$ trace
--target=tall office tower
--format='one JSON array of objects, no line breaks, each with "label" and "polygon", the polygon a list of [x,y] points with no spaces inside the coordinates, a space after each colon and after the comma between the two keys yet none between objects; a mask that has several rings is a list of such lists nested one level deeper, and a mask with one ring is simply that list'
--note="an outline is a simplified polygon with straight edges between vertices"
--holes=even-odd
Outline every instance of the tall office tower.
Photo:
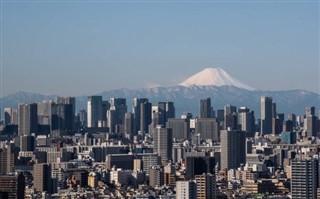
[{"label": "tall office tower", "polygon": [[208,156],[205,154],[200,154],[198,155],[193,155],[195,156],[187,155],[186,158],[186,173],[187,179],[194,179],[195,175],[202,175],[203,173],[207,173],[214,174],[215,172],[215,157]]},{"label": "tall office tower", "polygon": [[205,98],[207,99],[201,99],[200,102],[200,118],[212,118],[212,114],[213,110],[211,104],[211,99],[209,98]]},{"label": "tall office tower", "polygon": [[224,130],[230,129],[229,128],[234,130],[238,130],[238,117],[236,113],[233,113],[225,115],[224,124]]},{"label": "tall office tower", "polygon": [[78,116],[79,114],[79,119],[80,127],[83,127],[87,125],[87,111],[83,109],[79,111]]},{"label": "tall office tower", "polygon": [[36,143],[35,145],[35,137],[31,135],[21,135],[20,138],[20,151],[34,151],[35,147]]},{"label": "tall office tower", "polygon": [[255,133],[255,122],[254,111],[249,111],[251,110],[245,107],[240,107],[240,109],[238,109],[238,123],[240,127],[240,129],[238,130],[246,131],[248,137],[253,137]]},{"label": "tall office tower", "polygon": [[110,104],[109,101],[102,101],[102,121],[107,121],[107,112],[110,108]]},{"label": "tall office tower", "polygon": [[115,120],[117,125],[120,124],[124,124],[125,116],[125,114],[127,111],[126,99],[124,98],[110,98],[110,107],[114,107],[116,111],[116,120]]},{"label": "tall office tower", "polygon": [[272,134],[277,135],[275,134],[280,134],[282,132],[282,128],[283,126],[280,118],[278,117],[274,118],[272,118]]},{"label": "tall office tower", "polygon": [[197,199],[197,184],[193,181],[177,181],[176,184],[176,199]]},{"label": "tall office tower", "polygon": [[161,126],[165,127],[166,123],[167,122],[169,118],[175,118],[175,110],[174,103],[172,102],[159,102],[158,105],[159,121],[159,125],[163,125]]},{"label": "tall office tower", "polygon": [[170,118],[167,123],[166,126],[167,128],[171,128],[172,129],[173,137],[174,138],[178,140],[182,140],[191,138],[190,137],[189,130],[189,125],[187,119],[182,119]]},{"label": "tall office tower", "polygon": [[217,121],[213,118],[201,118],[196,120],[195,128],[195,132],[196,134],[200,134],[200,138],[206,140],[206,139],[210,139],[213,141],[218,141],[220,140],[219,131],[219,126]]},{"label": "tall office tower", "polygon": [[18,123],[18,109],[16,108],[5,108],[4,111],[4,119],[5,125],[17,125]]},{"label": "tall office tower", "polygon": [[290,120],[286,120],[284,123],[282,131],[286,132],[289,131],[294,131],[293,122]]},{"label": "tall office tower", "polygon": [[60,130],[73,131],[74,129],[74,118],[75,118],[73,114],[73,105],[71,104],[57,104],[52,107],[52,116],[51,129],[54,130]]},{"label": "tall office tower", "polygon": [[224,110],[217,110],[217,121],[219,122],[223,122],[224,120]]},{"label": "tall office tower", "polygon": [[[71,130],[74,130],[75,117],[76,109],[76,102],[75,97],[57,97],[57,99],[56,100],[58,105],[61,104],[65,105],[69,105],[70,106],[66,106],[71,108],[71,110],[67,112],[70,112],[69,117],[67,122],[65,122],[70,124],[68,125],[72,125],[67,128]],[[71,126],[71,129],[70,128]]]},{"label": "tall office tower", "polygon": [[37,109],[37,104],[19,104],[18,109],[18,129],[19,135],[29,135],[32,133],[36,133],[37,131],[38,124]]},{"label": "tall office tower", "polygon": [[90,96],[88,97],[87,106],[87,127],[91,128],[94,127],[98,127],[98,121],[102,120],[102,96]]},{"label": "tall office tower", "polygon": [[292,199],[316,199],[317,197],[318,175],[318,171],[319,167],[317,159],[296,159],[291,162],[291,176],[292,174],[291,183],[291,187]]},{"label": "tall office tower", "polygon": [[134,117],[133,113],[129,112],[128,111],[125,115],[125,119],[124,128],[125,136],[130,139],[132,139],[132,138],[134,134]]},{"label": "tall office tower", "polygon": [[216,181],[215,174],[205,174],[205,173],[201,175],[196,175],[195,178],[197,185],[197,199],[201,199],[216,198]]},{"label": "tall office tower", "polygon": [[307,115],[306,118],[306,126],[307,136],[309,137],[313,136],[317,136],[317,117],[313,115]]},{"label": "tall office tower", "polygon": [[132,107],[132,111],[134,115],[134,127],[135,125],[134,130],[136,134],[140,129],[141,121],[140,123],[141,119],[141,104],[143,104],[149,101],[148,100],[147,98],[134,98],[133,100]]},{"label": "tall office tower", "polygon": [[0,175],[9,173],[13,172],[14,166],[14,156],[13,147],[14,147],[11,143],[10,145],[4,146],[1,148],[0,149]]},{"label": "tall office tower", "polygon": [[288,116],[288,120],[292,121],[293,127],[294,130],[297,126],[297,122],[296,115],[294,114],[289,114]]},{"label": "tall office tower", "polygon": [[163,167],[158,165],[155,165],[150,168],[149,181],[149,185],[154,188],[154,187],[159,186],[165,185],[164,184],[164,172]]},{"label": "tall office tower", "polygon": [[148,128],[151,123],[152,119],[152,113],[151,108],[152,110],[152,104],[148,102],[145,102],[140,104],[140,128],[139,130],[142,134],[149,133],[149,128]]},{"label": "tall office tower", "polygon": [[142,170],[148,175],[150,174],[150,170],[151,166],[155,165],[159,165],[161,164],[161,160],[157,153],[144,153],[142,154],[137,154],[136,156],[137,158],[142,160]]},{"label": "tall office tower", "polygon": [[306,107],[306,116],[310,115],[315,116],[315,107],[313,106],[309,107]]},{"label": "tall office tower", "polygon": [[41,192],[46,191],[49,193],[53,192],[52,191],[51,186],[51,166],[47,164],[40,164],[36,163],[38,164],[34,164],[33,169],[33,176],[34,182],[33,184],[34,188],[37,192]]},{"label": "tall office tower", "polygon": [[276,104],[274,101],[272,104],[272,118],[276,118],[277,116],[277,111]]},{"label": "tall office tower", "polygon": [[224,107],[224,118],[227,114],[228,115],[235,113],[236,113],[237,110],[236,107],[237,106],[227,105],[225,106]]},{"label": "tall office tower", "polygon": [[116,112],[115,107],[111,107],[108,111],[107,109],[107,127],[109,128],[109,132],[115,132],[116,119],[117,115]]},{"label": "tall office tower", "polygon": [[164,162],[172,160],[172,156],[173,140],[172,129],[168,128],[163,128],[160,126],[159,126],[154,129],[153,136],[154,134],[153,139],[154,142],[153,147],[153,152],[158,154],[161,158],[161,161]]},{"label": "tall office tower", "polygon": [[221,139],[221,169],[237,169],[241,164],[245,165],[246,161],[246,136],[244,131],[225,130],[221,130],[221,135],[220,133]]},{"label": "tall office tower", "polygon": [[271,134],[272,132],[272,97],[261,96],[261,133],[266,134]]},{"label": "tall office tower", "polygon": [[315,107],[311,106],[313,107],[307,107],[306,110],[306,123],[305,125],[306,129],[305,129],[307,132],[307,136],[309,137],[318,135],[317,134],[317,117],[315,115]]},{"label": "tall office tower", "polygon": [[25,178],[22,172],[20,174],[0,175],[0,198],[7,199],[23,199],[25,194]]},{"label": "tall office tower", "polygon": [[56,105],[53,101],[49,100],[45,100],[41,102],[39,102],[37,103],[37,107],[38,123],[41,125],[49,125],[52,130],[52,116],[54,108],[55,104]]}]

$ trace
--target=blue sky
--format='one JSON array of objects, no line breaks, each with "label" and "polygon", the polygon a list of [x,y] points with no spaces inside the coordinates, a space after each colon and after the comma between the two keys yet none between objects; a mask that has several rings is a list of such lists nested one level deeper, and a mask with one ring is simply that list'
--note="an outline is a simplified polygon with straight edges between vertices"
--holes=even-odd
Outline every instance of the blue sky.
[{"label": "blue sky", "polygon": [[3,72],[2,76],[3,96],[20,91],[36,92],[46,94],[75,95],[88,95],[107,90],[122,88],[138,88],[153,85],[169,86],[177,83],[207,67],[221,67],[238,79],[258,89],[271,90],[304,89],[320,93],[319,36],[319,1],[304,2],[284,1],[231,1],[227,2],[215,1],[199,2],[177,1],[173,2],[163,1],[146,2],[142,1],[129,2],[95,1],[40,1],[2,1],[2,56]]}]

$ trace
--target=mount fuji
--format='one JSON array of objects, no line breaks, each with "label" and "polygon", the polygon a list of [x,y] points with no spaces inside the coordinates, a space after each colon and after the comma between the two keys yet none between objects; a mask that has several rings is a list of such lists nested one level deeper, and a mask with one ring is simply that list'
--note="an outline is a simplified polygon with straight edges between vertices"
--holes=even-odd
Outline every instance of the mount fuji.
[{"label": "mount fuji", "polygon": [[[220,68],[207,68],[188,78],[178,85],[166,87],[145,88],[135,89],[120,89],[106,91],[95,94],[103,96],[103,99],[116,98],[127,98],[128,111],[131,111],[132,98],[148,98],[151,103],[157,103],[160,101],[171,101],[175,103],[176,113],[177,118],[183,112],[190,112],[196,117],[199,112],[199,103],[200,99],[211,97],[213,110],[222,109],[227,103],[238,107],[245,106],[255,111],[256,118],[260,118],[260,96],[269,96],[273,97],[273,101],[277,103],[277,109],[278,113],[287,113],[305,114],[305,107],[310,106],[314,106],[320,109],[320,95],[316,93],[303,90],[271,91],[266,91],[258,90],[236,79]],[[1,98],[3,107],[17,107],[18,103],[25,103],[38,102],[44,100],[54,100],[56,96],[51,96],[22,92],[21,92]],[[77,110],[86,108],[87,96],[80,96],[76,98],[76,106]]]},{"label": "mount fuji", "polygon": [[179,85],[187,87],[195,85],[198,86],[232,86],[248,90],[256,90],[256,89],[250,86],[249,86],[242,82],[236,79],[227,73],[227,72],[220,68],[205,68],[205,69],[188,78],[184,81],[179,84]]}]

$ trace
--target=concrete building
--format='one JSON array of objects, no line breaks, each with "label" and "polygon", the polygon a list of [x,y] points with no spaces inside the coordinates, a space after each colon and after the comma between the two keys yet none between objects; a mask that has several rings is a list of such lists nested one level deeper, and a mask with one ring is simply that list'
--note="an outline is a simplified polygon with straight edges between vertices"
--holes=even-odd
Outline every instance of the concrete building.
[{"label": "concrete building", "polygon": [[171,160],[172,160],[172,156],[173,140],[172,129],[168,128],[162,128],[161,126],[157,126],[155,130],[154,128],[153,139],[154,143],[153,146],[153,152],[158,154],[161,158],[161,161],[164,162]]},{"label": "concrete building", "polygon": [[197,199],[201,199],[216,198],[216,183],[215,174],[205,174],[205,173],[201,175],[195,175],[195,179],[197,186]]},{"label": "concrete building", "polygon": [[176,184],[176,199],[197,199],[197,184],[193,181],[177,181]]},{"label": "concrete building", "polygon": [[98,121],[102,120],[102,100],[102,96],[90,96],[88,97],[87,106],[87,127],[91,128],[94,127],[98,127]]},{"label": "concrete building", "polygon": [[273,106],[272,97],[261,96],[261,133],[266,134],[271,134],[272,132],[272,120]]}]

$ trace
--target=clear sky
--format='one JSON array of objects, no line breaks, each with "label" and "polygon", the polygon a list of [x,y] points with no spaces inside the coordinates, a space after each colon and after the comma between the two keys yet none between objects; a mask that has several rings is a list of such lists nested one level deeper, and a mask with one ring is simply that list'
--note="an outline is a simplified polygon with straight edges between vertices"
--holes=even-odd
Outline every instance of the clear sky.
[{"label": "clear sky", "polygon": [[207,67],[220,67],[238,79],[258,89],[269,90],[303,89],[320,93],[319,34],[319,1],[204,1],[200,2],[180,1],[171,2],[167,1],[122,1],[118,2],[114,1],[20,1],[8,0],[2,2],[2,89],[2,95],[4,96],[20,91],[35,92],[45,94],[74,95],[89,95],[112,89],[127,88],[138,88],[155,85],[165,86],[174,85]]}]

